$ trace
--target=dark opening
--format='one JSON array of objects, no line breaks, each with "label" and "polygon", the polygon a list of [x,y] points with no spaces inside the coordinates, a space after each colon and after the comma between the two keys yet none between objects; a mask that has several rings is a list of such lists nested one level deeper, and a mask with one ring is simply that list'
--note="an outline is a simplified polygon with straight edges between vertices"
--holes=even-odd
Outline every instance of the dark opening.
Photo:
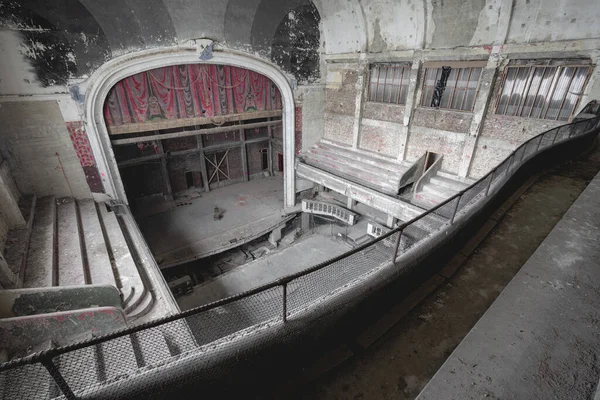
[{"label": "dark opening", "polygon": [[424,171],[427,171],[432,164],[437,160],[438,156],[437,154],[429,151],[427,151],[426,156],[425,162]]},{"label": "dark opening", "polygon": [[264,148],[259,151],[261,151],[262,161],[262,169],[263,171],[268,169],[268,149]]},{"label": "dark opening", "polygon": [[283,172],[284,168],[283,154],[282,153],[278,153],[278,170],[279,172]]},{"label": "dark opening", "polygon": [[194,179],[192,170],[187,172],[185,172],[185,175],[187,187],[188,189],[194,187]]}]

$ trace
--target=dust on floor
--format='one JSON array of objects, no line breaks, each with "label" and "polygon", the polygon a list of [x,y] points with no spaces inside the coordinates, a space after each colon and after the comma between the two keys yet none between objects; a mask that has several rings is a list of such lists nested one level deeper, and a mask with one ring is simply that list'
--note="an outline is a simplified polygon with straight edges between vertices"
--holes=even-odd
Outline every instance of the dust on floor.
[{"label": "dust on floor", "polygon": [[600,152],[597,147],[595,151],[577,161],[557,167],[536,181],[512,207],[489,235],[469,257],[449,282],[436,290],[374,345],[314,382],[305,386],[303,393],[295,393],[298,398],[315,399],[414,399],[443,363],[550,232],[600,168]]}]

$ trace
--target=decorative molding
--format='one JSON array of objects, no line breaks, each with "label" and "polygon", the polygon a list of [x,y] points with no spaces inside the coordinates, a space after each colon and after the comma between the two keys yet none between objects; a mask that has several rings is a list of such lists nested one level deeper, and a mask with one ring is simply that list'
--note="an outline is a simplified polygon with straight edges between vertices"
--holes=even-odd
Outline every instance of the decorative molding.
[{"label": "decorative molding", "polygon": [[276,66],[260,58],[237,51],[221,49],[214,49],[212,59],[205,61],[199,61],[195,47],[185,46],[168,47],[170,48],[148,50],[118,57],[102,65],[92,76],[86,86],[84,110],[84,119],[89,140],[96,159],[99,172],[107,195],[115,201],[127,203],[127,198],[112,149],[108,132],[103,115],[103,104],[111,88],[120,80],[139,72],[171,65],[203,63],[210,64],[231,65],[251,70],[267,76],[275,83],[281,92],[283,105],[284,149],[284,200],[286,208],[295,206],[294,133],[294,98],[289,80]]}]

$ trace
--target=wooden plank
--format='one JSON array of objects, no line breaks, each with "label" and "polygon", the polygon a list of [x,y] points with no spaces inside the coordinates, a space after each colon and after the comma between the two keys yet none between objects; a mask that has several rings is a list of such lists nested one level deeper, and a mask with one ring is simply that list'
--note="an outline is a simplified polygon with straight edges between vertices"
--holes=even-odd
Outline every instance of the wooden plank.
[{"label": "wooden plank", "polygon": [[23,286],[27,288],[36,287],[44,287],[53,286],[53,279],[55,263],[54,248],[55,231],[56,209],[55,196],[50,196],[38,200],[37,202],[28,252],[26,268],[24,272],[24,279]]},{"label": "wooden plank", "polygon": [[216,124],[221,124],[227,122],[233,122],[256,119],[282,116],[282,110],[271,110],[267,111],[257,111],[213,117],[205,117],[185,118],[132,124],[128,124],[117,126],[110,126],[108,129],[110,135],[120,135],[141,132],[192,126],[198,126]]},{"label": "wooden plank", "polygon": [[95,202],[90,199],[79,201],[80,210],[87,263],[88,275],[92,284],[105,284],[117,287],[116,279],[113,272],[106,245],[103,230],[99,218]]},{"label": "wooden plank", "polygon": [[283,122],[280,120],[277,121],[271,121],[231,126],[227,126],[221,127],[179,132],[173,133],[155,135],[151,135],[124,139],[117,139],[110,141],[114,145],[118,145],[133,144],[142,142],[180,138],[205,134],[209,134],[222,133],[234,131],[240,128],[249,129],[279,125]]},{"label": "wooden plank", "polygon": [[59,286],[84,285],[85,283],[84,264],[80,237],[77,206],[75,201],[72,198],[59,200],[57,208],[58,234],[57,242],[58,244],[58,256],[57,265]]}]

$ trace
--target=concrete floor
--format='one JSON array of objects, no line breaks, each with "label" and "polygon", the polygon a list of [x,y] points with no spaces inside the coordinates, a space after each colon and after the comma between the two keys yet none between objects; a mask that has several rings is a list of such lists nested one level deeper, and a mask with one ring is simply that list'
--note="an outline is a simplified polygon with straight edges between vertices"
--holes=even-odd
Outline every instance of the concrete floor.
[{"label": "concrete floor", "polygon": [[600,376],[600,296],[600,245],[600,216],[600,173],[589,185],[553,230],[448,359],[419,396],[419,400],[446,398],[451,399],[488,398],[543,399],[590,399],[594,397]]},{"label": "concrete floor", "polygon": [[454,276],[430,295],[378,341],[373,345],[312,383],[303,386],[300,392],[296,391],[291,397],[314,399],[414,399],[444,362],[547,236],[584,189],[586,185],[600,169],[600,153],[597,146],[593,153],[576,162],[567,164],[557,168],[538,179],[508,211],[488,236],[466,260]]},{"label": "concrete floor", "polygon": [[[269,232],[292,217],[282,216],[283,202],[283,180],[279,177],[257,179],[220,188],[185,201],[177,201],[179,205],[159,214],[136,217],[141,230],[161,268],[177,265],[215,254],[248,242]],[[219,207],[222,213],[222,220],[214,221],[214,207]]]},{"label": "concrete floor", "polygon": [[245,265],[236,268],[202,285],[196,286],[192,293],[178,297],[178,302],[182,310],[186,310],[253,289],[287,275],[306,269],[350,250],[347,244],[335,237],[321,233],[316,232],[280,251],[276,251]]}]

